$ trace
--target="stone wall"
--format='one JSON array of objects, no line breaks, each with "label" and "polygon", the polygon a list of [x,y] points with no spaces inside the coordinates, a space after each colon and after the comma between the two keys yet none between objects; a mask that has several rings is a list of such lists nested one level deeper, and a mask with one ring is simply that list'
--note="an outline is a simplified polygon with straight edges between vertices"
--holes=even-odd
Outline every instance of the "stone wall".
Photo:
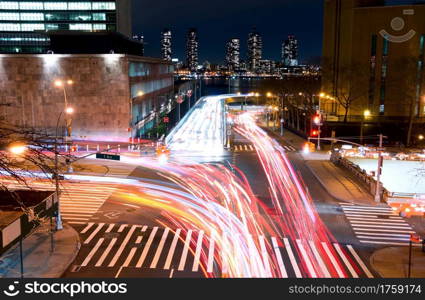
[{"label": "stone wall", "polygon": [[[128,129],[130,125],[130,97],[128,71],[128,58],[123,55],[110,54],[106,55],[61,55],[47,54],[45,55],[0,55],[0,118],[13,124],[44,129],[54,132],[59,115],[64,108],[64,94],[62,88],[54,86],[55,80],[73,80],[73,85],[65,85],[68,103],[75,110],[72,116],[72,139],[81,139],[127,141],[129,137]],[[60,123],[63,130],[65,124],[63,116]]]}]

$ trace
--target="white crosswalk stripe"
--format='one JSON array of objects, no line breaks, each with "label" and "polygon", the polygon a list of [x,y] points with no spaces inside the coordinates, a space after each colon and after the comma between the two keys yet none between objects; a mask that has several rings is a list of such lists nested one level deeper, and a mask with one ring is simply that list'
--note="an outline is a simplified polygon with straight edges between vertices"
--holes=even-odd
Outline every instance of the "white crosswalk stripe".
[{"label": "white crosswalk stripe", "polygon": [[253,145],[251,144],[241,144],[239,145],[234,145],[233,147],[233,151],[236,152],[255,152],[255,149]]},{"label": "white crosswalk stripe", "polygon": [[372,244],[403,245],[408,246],[409,244],[410,234],[415,233],[411,226],[402,218],[395,213],[393,211],[390,206],[373,206],[359,205],[344,203],[339,203],[355,234],[361,243],[368,244]]},{"label": "white crosswalk stripe", "polygon": [[[203,231],[164,228],[160,227],[149,227],[145,225],[121,224],[88,223],[77,225],[83,244],[79,255],[76,260],[76,264],[82,268],[117,268],[121,270],[125,268],[141,268],[163,270],[170,270],[196,273],[201,275],[206,272],[218,277],[228,273],[230,265],[220,248],[223,243],[219,238],[218,233],[209,234]],[[297,240],[272,236],[253,236],[248,239],[258,246],[261,277],[301,278],[306,277],[332,277],[336,278],[353,277],[373,277],[366,263],[351,245],[343,245],[335,243],[318,242]],[[238,256],[235,261],[242,258]]]}]

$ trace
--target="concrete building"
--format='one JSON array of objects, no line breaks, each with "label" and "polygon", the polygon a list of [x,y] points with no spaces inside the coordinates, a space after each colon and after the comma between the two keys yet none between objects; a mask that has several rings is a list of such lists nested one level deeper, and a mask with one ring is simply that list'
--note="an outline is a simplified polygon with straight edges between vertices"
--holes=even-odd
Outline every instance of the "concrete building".
[{"label": "concrete building", "polygon": [[323,48],[323,78],[322,89],[328,96],[322,100],[322,107],[329,116],[327,120],[335,120],[362,121],[365,111],[370,110],[369,122],[398,122],[399,126],[411,127],[407,131],[411,131],[413,125],[425,122],[425,79],[424,68],[425,24],[425,5],[413,5],[385,6],[384,0],[325,0]]},{"label": "concrete building", "polygon": [[56,1],[52,0],[40,1],[30,1],[11,0],[7,1],[0,1],[0,53],[45,53],[48,51],[49,39],[47,32],[68,31],[91,32],[118,32],[128,37],[132,37],[131,30],[131,0],[86,0]]},{"label": "concrete building", "polygon": [[[53,133],[59,116],[65,107],[63,88],[55,86],[54,82],[61,79],[64,84],[68,105],[74,109],[72,116],[72,139],[77,140],[128,141],[130,137],[138,137],[153,127],[161,114],[169,109],[173,95],[173,65],[162,60],[123,54],[76,54],[72,55],[62,54],[2,54],[0,58],[0,119],[16,125],[45,129]],[[63,117],[60,126],[64,131],[64,122]],[[72,80],[71,85],[66,84],[68,80]]]},{"label": "concrete building", "polygon": [[171,61],[172,59],[172,34],[170,30],[168,29],[164,29],[161,34],[161,58],[167,61]]},{"label": "concrete building", "polygon": [[282,61],[285,66],[298,66],[298,41],[295,37],[294,35],[289,35],[287,39],[282,43]]},{"label": "concrete building", "polygon": [[249,33],[248,40],[248,53],[247,58],[248,68],[250,72],[257,73],[259,70],[259,62],[262,58],[262,38],[255,28],[254,27],[251,33]]},{"label": "concrete building", "polygon": [[240,67],[240,40],[236,38],[232,38],[227,42],[226,47],[226,61],[227,69],[230,71],[239,71]]},{"label": "concrete building", "polygon": [[196,72],[198,65],[198,41],[197,30],[194,28],[190,28],[187,35],[186,48],[186,60],[187,68],[192,72]]}]

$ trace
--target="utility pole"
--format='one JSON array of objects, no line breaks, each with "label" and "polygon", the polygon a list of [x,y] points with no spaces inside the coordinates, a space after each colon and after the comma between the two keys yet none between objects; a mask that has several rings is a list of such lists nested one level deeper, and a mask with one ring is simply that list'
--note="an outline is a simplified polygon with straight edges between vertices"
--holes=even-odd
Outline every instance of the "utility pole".
[{"label": "utility pole", "polygon": [[375,202],[380,202],[381,200],[381,188],[380,177],[382,169],[383,162],[382,157],[383,136],[381,133],[379,136],[379,140],[378,159],[377,178],[376,189],[375,198]]}]

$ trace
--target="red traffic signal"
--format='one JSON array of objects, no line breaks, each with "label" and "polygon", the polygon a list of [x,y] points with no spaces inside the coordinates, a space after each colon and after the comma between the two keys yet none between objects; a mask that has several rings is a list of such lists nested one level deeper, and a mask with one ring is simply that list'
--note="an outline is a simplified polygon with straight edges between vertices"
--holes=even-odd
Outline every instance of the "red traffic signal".
[{"label": "red traffic signal", "polygon": [[311,132],[311,136],[318,136],[319,132],[319,130],[312,130]]},{"label": "red traffic signal", "polygon": [[169,123],[169,117],[164,117],[163,120],[164,123]]}]

